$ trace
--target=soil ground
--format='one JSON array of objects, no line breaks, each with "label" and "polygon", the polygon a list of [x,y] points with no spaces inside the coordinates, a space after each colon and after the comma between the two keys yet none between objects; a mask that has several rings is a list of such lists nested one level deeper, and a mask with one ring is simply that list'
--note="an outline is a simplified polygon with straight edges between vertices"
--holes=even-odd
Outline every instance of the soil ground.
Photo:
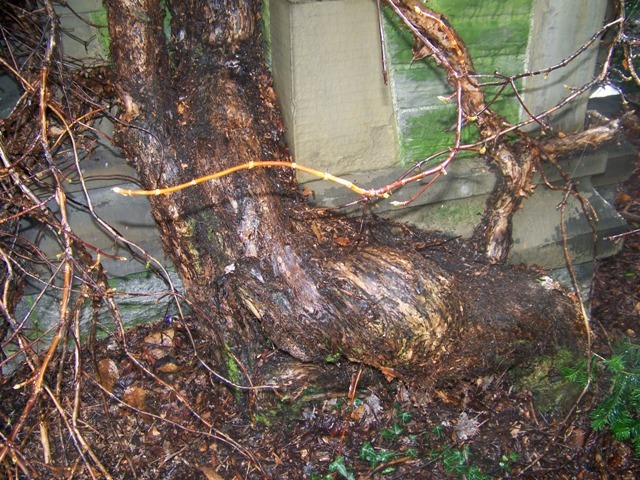
[{"label": "soil ground", "polygon": [[[146,325],[126,333],[126,348],[114,339],[106,339],[84,355],[84,387],[76,391],[79,382],[69,374],[61,375],[59,407],[43,401],[39,424],[26,425],[15,463],[29,466],[30,476],[44,478],[104,478],[99,463],[117,479],[261,479],[351,479],[441,479],[456,478],[639,479],[640,463],[629,442],[618,442],[608,430],[594,431],[589,413],[607,393],[607,383],[595,383],[578,404],[572,403],[581,389],[575,386],[570,400],[545,396],[525,387],[514,388],[506,371],[489,377],[463,381],[436,389],[427,405],[416,406],[401,382],[388,382],[355,364],[330,364],[326,370],[337,376],[332,390],[318,389],[312,383],[285,398],[264,389],[242,394],[221,385],[203,359],[212,358],[208,349],[210,332],[186,318]],[[640,233],[626,237],[621,253],[601,263],[598,270],[592,303],[595,354],[610,355],[615,344],[625,337],[637,342],[640,329]],[[3,435],[27,402],[31,389],[11,390],[7,382],[0,389]],[[619,189],[616,207],[630,217],[640,215],[640,169]],[[28,478],[16,467],[0,471],[10,478]],[[548,371],[544,382],[563,384],[558,374]],[[77,417],[72,414],[75,391],[79,394]],[[56,410],[63,411],[68,424],[61,424]],[[238,404],[253,412],[249,418],[241,413]],[[50,450],[49,465],[44,465],[45,447]],[[265,351],[264,356],[277,357],[276,351]],[[91,449],[80,446],[84,439]],[[94,465],[92,474],[85,465]]]}]

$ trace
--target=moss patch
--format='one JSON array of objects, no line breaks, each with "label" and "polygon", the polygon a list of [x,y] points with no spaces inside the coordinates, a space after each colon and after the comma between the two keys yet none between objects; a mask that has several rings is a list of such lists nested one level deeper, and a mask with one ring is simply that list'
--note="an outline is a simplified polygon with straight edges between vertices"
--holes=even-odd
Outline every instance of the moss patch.
[{"label": "moss patch", "polygon": [[103,6],[101,10],[91,13],[90,18],[92,24],[96,26],[96,34],[98,42],[105,58],[110,58],[110,37],[108,29],[107,14],[105,7]]},{"label": "moss patch", "polygon": [[513,384],[520,390],[528,390],[533,393],[536,406],[541,412],[551,414],[555,413],[564,414],[571,407],[582,390],[580,386],[564,379],[561,372],[569,366],[578,364],[582,359],[569,351],[563,349],[552,355],[541,356],[534,360],[532,365],[515,369],[511,373]]}]

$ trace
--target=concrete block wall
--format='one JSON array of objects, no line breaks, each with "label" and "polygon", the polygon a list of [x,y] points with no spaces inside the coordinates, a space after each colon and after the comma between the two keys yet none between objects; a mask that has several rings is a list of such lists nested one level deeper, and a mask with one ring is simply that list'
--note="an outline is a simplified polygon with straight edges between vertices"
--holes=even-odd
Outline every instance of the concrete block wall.
[{"label": "concrete block wall", "polygon": [[[412,39],[386,11],[384,28],[388,57],[389,85],[383,83],[378,20],[374,0],[269,0],[268,12],[273,73],[287,129],[287,139],[297,162],[345,177],[366,188],[379,187],[394,181],[414,162],[450,144],[452,136],[442,131],[453,124],[453,110],[436,98],[449,93],[441,73],[425,62],[410,63]],[[604,0],[482,0],[430,0],[429,6],[446,14],[468,43],[479,71],[511,73],[550,65],[566,57],[596,31],[603,19]],[[384,201],[375,206],[375,213],[457,235],[470,236],[496,180],[480,158],[466,157],[453,162],[446,177],[442,177],[411,207],[399,209]],[[84,210],[69,207],[74,232],[104,251],[129,257],[129,261],[103,260],[111,276],[128,278],[112,284],[120,292],[144,294],[130,301],[126,296],[116,296],[126,324],[162,319],[168,301],[158,301],[167,286],[145,271],[145,264],[132,260],[127,250],[110,239]],[[564,265],[560,241],[558,205],[563,196],[540,185],[514,219],[514,247],[511,260],[561,269]],[[600,237],[624,231],[625,223],[598,192],[607,191],[630,174],[636,152],[615,144],[600,151],[566,160],[565,164],[598,214]],[[95,212],[143,249],[167,265],[146,198],[116,196],[109,188],[120,182],[105,180],[88,182]],[[69,0],[70,8],[57,7],[64,33],[62,38],[64,53],[90,63],[107,59],[108,36],[91,25],[104,25],[106,18],[100,0]],[[569,86],[581,85],[593,73],[595,50],[584,55],[583,62],[559,75],[525,81],[525,99],[538,110],[554,105]],[[118,151],[103,143],[81,164],[86,177],[136,175]],[[575,262],[589,262],[592,249],[591,231],[573,200],[568,209],[571,247]],[[17,316],[29,316],[29,325],[49,328],[41,320],[55,321],[49,312],[55,311],[57,298],[44,298],[32,312],[35,297],[25,296]],[[314,180],[307,183],[322,205],[339,205],[356,199],[350,191],[331,183]],[[20,95],[17,85],[8,77],[0,77],[0,115],[7,116]],[[587,100],[552,120],[555,126],[566,130],[581,129]],[[512,120],[523,114],[513,98],[505,97],[495,108]],[[410,185],[390,199],[406,199],[415,194],[421,185]],[[598,246],[602,255],[615,253],[617,245],[605,242]],[[84,204],[82,189],[71,187],[68,194]],[[41,243],[39,247],[55,256],[57,248]],[[171,276],[175,287],[181,289],[179,278]]]},{"label": "concrete block wall", "polygon": [[[110,285],[114,290],[114,300],[118,306],[123,323],[129,326],[163,319],[168,307],[171,314],[176,312],[171,298],[167,296],[168,282],[162,280],[148,269],[144,259],[137,261],[125,245],[116,243],[81,205],[87,205],[87,200],[75,174],[67,172],[72,183],[67,183],[66,195],[79,203],[67,202],[67,211],[73,232],[85,241],[109,254],[125,257],[125,261],[100,257],[110,277]],[[136,171],[129,166],[121,153],[106,141],[98,138],[95,150],[89,155],[81,151],[81,167],[95,213],[120,233],[167,267],[171,283],[180,291],[181,282],[162,250],[157,228],[150,213],[148,199],[116,195],[110,188],[123,183],[122,177],[136,177]],[[102,29],[96,29],[93,25],[106,25],[106,16],[100,0],[70,0],[67,4],[70,8],[57,5],[56,11],[60,18],[62,48],[65,54],[90,66],[104,63],[108,58],[107,50],[108,40]],[[34,333],[53,332],[52,326],[58,319],[57,313],[60,303],[59,290],[50,289],[39,295],[42,285],[35,281],[32,287],[28,286],[16,310],[16,318],[24,324],[25,331]],[[21,94],[18,84],[7,76],[0,76],[0,116],[4,117],[10,114]],[[26,236],[37,243],[38,247],[51,259],[60,253],[60,246],[36,226],[24,223],[23,227]],[[94,318],[88,301],[80,320],[82,332],[87,333]],[[99,335],[113,326],[105,306],[99,315]],[[108,121],[103,120],[94,126],[112,137],[114,126]],[[55,161],[66,165],[74,163],[72,152],[57,157]],[[49,333],[40,339],[35,348],[47,348],[53,334]],[[3,374],[9,374],[20,362],[20,356],[10,365],[3,367]],[[56,210],[56,203],[51,201],[47,206]],[[6,354],[12,351],[10,347],[4,349]]]},{"label": "concrete block wall", "polygon": [[[121,152],[104,139],[98,139],[95,149],[90,156],[83,156],[81,166],[87,182],[95,212],[124,236],[130,239],[158,260],[166,261],[158,237],[155,223],[150,213],[148,200],[143,197],[124,197],[113,193],[111,188],[122,183],[119,179],[127,176],[135,178],[137,174],[127,163]],[[64,54],[83,61],[88,66],[103,64],[109,60],[108,46],[109,41],[106,23],[106,13],[101,0],[68,0],[65,5],[56,5],[56,12],[59,16],[61,27],[61,47]],[[85,210],[69,204],[70,223],[75,232],[88,242],[111,254],[127,257],[126,261],[102,258],[103,264],[111,276],[120,277],[144,271],[144,265],[134,259],[126,247],[113,241]],[[86,203],[80,184],[75,182],[70,185],[67,194],[82,204]],[[109,136],[113,136],[113,126],[110,121],[103,119],[95,126]],[[54,253],[57,246],[44,243],[42,247],[46,253]]]},{"label": "concrete block wall", "polygon": [[[287,139],[297,162],[344,177],[364,188],[379,188],[397,179],[410,165],[453,144],[453,133],[445,131],[455,123],[455,107],[438,99],[452,93],[442,72],[427,61],[411,62],[413,38],[388,9],[383,14],[389,85],[381,83],[379,49],[380,38],[375,0],[332,0],[321,2],[302,0],[270,0],[270,38],[274,80],[288,131]],[[428,6],[444,13],[466,42],[479,72],[512,74],[554,65],[574,52],[601,27],[607,4],[601,0],[569,0],[561,5],[551,0],[483,0],[431,0]],[[448,170],[449,175],[442,177],[410,207],[401,209],[391,206],[389,201],[410,198],[422,185],[405,186],[390,199],[379,202],[374,210],[383,216],[456,235],[469,236],[480,218],[487,198],[496,180],[481,158],[466,156],[455,161]],[[511,261],[539,264],[550,269],[564,266],[557,206],[563,196],[541,184],[514,219],[514,245]],[[632,170],[634,154],[624,147],[614,147],[565,161],[566,168],[579,180],[583,194],[591,202],[600,219],[598,229],[600,237],[622,232],[626,224],[592,186],[591,176],[598,176],[597,186],[618,182]],[[568,94],[570,86],[579,86],[592,79],[598,50],[594,45],[570,69],[518,83],[529,105],[538,112],[551,107]],[[398,148],[371,150],[370,131],[353,124],[362,112],[377,109],[370,102],[380,101],[379,109],[386,108],[390,96]],[[593,251],[591,230],[573,203],[567,211],[573,258],[577,262],[588,262]],[[301,177],[306,187],[314,191],[318,205],[341,205],[356,199],[353,193],[329,182]],[[547,119],[559,130],[572,131],[583,129],[588,98],[587,94],[564,112]],[[526,114],[514,94],[506,95],[493,107],[514,123]],[[366,91],[373,86],[382,95],[351,97],[356,84]],[[604,240],[598,248],[601,256],[614,254],[618,246]],[[610,164],[619,172],[607,180]],[[350,144],[349,155],[345,157],[341,144]],[[347,92],[352,100],[345,103],[341,91]],[[335,138],[324,136],[327,131],[337,132]],[[332,156],[332,144],[341,151]],[[467,141],[473,138],[473,133],[465,133]],[[353,58],[368,59],[354,64]],[[372,69],[367,77],[362,68]],[[313,69],[304,66],[311,60]]]},{"label": "concrete block wall", "polygon": [[[572,175],[580,193],[589,203],[597,218],[595,224],[598,236],[597,254],[602,258],[613,255],[620,249],[620,244],[605,240],[607,236],[615,235],[627,230],[627,223],[614,209],[603,194],[610,188],[614,188],[617,182],[627,179],[633,168],[637,154],[628,144],[615,144],[600,150],[566,159],[562,163],[563,168]],[[564,268],[565,262],[560,225],[561,215],[559,207],[565,196],[564,192],[550,189],[544,185],[539,174],[536,179],[538,185],[534,194],[524,200],[522,209],[514,215],[513,232],[514,243],[510,259],[514,263],[535,264],[554,269]],[[584,216],[580,202],[575,197],[570,197],[565,212],[565,222],[568,235],[568,245],[572,260],[576,264],[592,262],[594,249],[592,227]],[[545,173],[548,180],[555,184],[563,184],[556,170],[550,166],[545,166]]]},{"label": "concrete block wall", "polygon": [[[603,26],[609,1],[605,0],[536,0],[532,6],[532,25],[527,54],[526,70],[533,71],[558,64],[569,57],[583,45]],[[555,105],[570,93],[572,87],[579,87],[593,78],[594,72],[597,68],[598,42],[595,43],[580,55],[579,59],[566,67],[548,74],[528,78],[524,80],[524,99],[533,112],[541,112]],[[572,103],[571,108],[565,109],[553,115],[550,121],[555,128],[568,131],[582,130],[586,113],[588,96],[583,96],[579,101]]]},{"label": "concrete block wall", "polygon": [[[384,8],[385,39],[390,75],[390,88],[392,92],[400,140],[401,154],[399,160],[402,165],[410,165],[454,144],[454,133],[450,130],[456,121],[455,102],[445,103],[438,98],[449,97],[452,92],[441,69],[428,60],[412,61],[413,36],[393,11]],[[466,0],[431,0],[427,5],[436,11],[443,13],[463,38],[473,58],[475,70],[479,73],[492,73],[496,70],[504,74],[513,74],[521,72],[525,69],[531,26],[531,11],[534,0],[485,0],[481,2]],[[521,115],[521,109],[513,94],[507,92],[492,106],[510,121],[517,121]],[[464,130],[465,141],[473,140],[473,128]]]},{"label": "concrete block wall", "polygon": [[[67,55],[81,60],[86,64],[91,65],[94,61],[102,62],[108,58],[108,37],[106,13],[101,0],[68,0],[65,5],[55,4],[55,10],[60,19],[60,23],[62,31],[61,39],[63,52]],[[103,28],[95,28],[99,26]]]},{"label": "concrete block wall", "polygon": [[[413,162],[450,144],[452,136],[442,130],[451,123],[451,108],[436,98],[449,93],[441,72],[426,62],[411,62],[412,38],[387,11],[383,11],[389,82],[386,86],[382,77],[381,40],[375,0],[270,0],[267,5],[273,74],[287,129],[287,139],[296,161],[345,177],[364,187],[378,187],[396,180]],[[484,0],[481,5],[471,0],[430,0],[430,7],[444,12],[468,43],[479,71],[498,70],[507,74],[542,66],[541,61],[557,62],[579,47],[601,24],[606,3],[599,0],[569,0],[571,8],[560,8],[550,0]],[[374,211],[387,217],[456,235],[470,236],[496,180],[481,158],[465,157],[453,163],[446,177],[442,177],[410,207],[399,209],[388,202],[412,197],[422,185],[408,185],[390,199],[379,203]],[[515,217],[513,262],[538,263],[551,269],[562,265],[556,206],[562,199],[541,185]],[[621,231],[625,224],[593,187],[603,188],[625,178],[633,164],[633,152],[616,146],[566,162],[599,215],[601,237]],[[156,257],[163,259],[146,200],[113,196],[110,182],[90,182],[98,212]],[[62,35],[65,52],[77,58],[104,59],[108,38],[62,6],[59,10],[62,26],[70,35]],[[551,76],[525,94],[541,108],[556,102],[559,95],[566,94],[565,82],[576,85],[589,78],[595,63],[595,49],[590,50],[581,62],[557,79]],[[134,174],[117,152],[102,144],[92,158],[82,162],[87,174]],[[332,183],[301,177],[315,193],[319,205],[340,205],[357,198],[351,192]],[[97,246],[122,254],[82,211],[72,213],[72,219]],[[68,4],[91,24],[104,24],[104,11],[99,0],[74,0]],[[587,237],[591,237],[575,209],[575,223],[576,261],[589,260]],[[577,129],[582,126],[587,99],[572,108],[570,116],[556,119],[564,129]],[[140,270],[138,262],[108,261],[108,269],[118,277]],[[523,114],[512,96],[495,107],[512,120]],[[603,243],[600,253],[613,254],[617,246]],[[125,209],[133,213],[122,219],[118,213]]]},{"label": "concrete block wall", "polygon": [[[390,84],[383,83],[377,10],[374,0],[271,0],[268,6],[273,72],[288,131],[287,138],[297,162],[344,176],[364,187],[378,187],[396,180],[412,162],[450,143],[450,136],[437,137],[449,123],[450,107],[436,99],[448,91],[441,74],[426,62],[411,62],[411,39],[388,12],[384,12]],[[471,0],[432,0],[429,5],[446,13],[467,41],[475,57],[477,70],[513,73],[527,67],[536,68],[566,57],[597,29],[605,12],[600,0],[569,0],[571,8],[561,8],[550,0],[482,1],[482,6]],[[399,221],[407,221],[456,235],[470,236],[496,180],[480,158],[467,157],[454,162],[447,177],[442,177],[409,208],[399,209],[383,200],[374,211]],[[561,199],[541,186],[514,220],[514,260],[554,267],[562,263],[559,256],[556,205]],[[602,188],[624,179],[632,165],[633,154],[617,146],[578,158],[570,167],[599,213],[601,236],[623,230],[625,224],[591,186]],[[110,182],[89,182],[97,212],[158,258],[163,259],[146,200],[113,196]],[[65,53],[77,58],[105,59],[108,38],[88,24],[104,24],[104,11],[99,0],[74,0],[68,4],[87,22],[81,20],[67,8],[59,7]],[[588,52],[585,60],[559,79],[551,77],[532,87],[527,99],[543,108],[566,92],[565,83],[577,85],[594,70],[594,52]],[[102,144],[93,157],[82,162],[86,175],[134,174],[117,152]],[[84,212],[72,212],[72,220],[94,245],[116,253],[127,253],[108,239]],[[351,192],[334,184],[315,180],[306,184],[314,191],[320,205],[339,205],[355,199]],[[141,270],[137,262],[108,261],[108,269],[117,276]],[[6,113],[10,111],[15,85],[4,76],[0,108]],[[587,105],[578,104],[571,111],[572,119],[561,118],[557,121],[579,128]],[[497,107],[508,116],[521,115],[517,102],[507,98]],[[421,186],[411,185],[396,193],[390,200],[407,199]],[[589,238],[583,225],[576,229],[577,238]],[[616,247],[607,244],[599,251],[610,254]],[[545,253],[536,257],[538,248]],[[128,211],[125,219],[119,212]],[[540,30],[547,24],[549,31]]]}]

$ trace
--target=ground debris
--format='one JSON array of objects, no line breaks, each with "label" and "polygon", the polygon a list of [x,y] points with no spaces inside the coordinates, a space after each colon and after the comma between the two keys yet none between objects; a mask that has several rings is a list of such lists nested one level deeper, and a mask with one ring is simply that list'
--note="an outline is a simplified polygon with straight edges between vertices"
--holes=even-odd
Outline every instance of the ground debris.
[{"label": "ground debris", "polygon": [[[640,463],[629,443],[618,441],[607,431],[593,431],[589,412],[607,390],[592,389],[575,414],[564,423],[564,412],[540,410],[535,394],[526,389],[516,390],[508,383],[508,371],[436,385],[426,403],[416,404],[410,388],[398,380],[361,382],[352,393],[331,385],[311,385],[287,399],[269,392],[245,397],[221,382],[198,360],[215,358],[206,328],[185,318],[179,324],[168,327],[163,320],[128,331],[126,346],[113,337],[102,340],[94,347],[95,360],[82,363],[83,385],[78,392],[76,376],[64,374],[60,386],[60,405],[70,406],[79,391],[77,430],[114,479],[258,479],[343,478],[338,472],[358,478],[406,479],[497,478],[565,479],[636,478]],[[606,356],[617,339],[629,337],[637,342],[640,298],[640,235],[627,237],[621,254],[600,265],[593,300],[593,326],[596,333],[595,351]],[[29,424],[19,446],[20,461],[43,478],[91,478],[91,472],[68,440],[54,404],[43,401],[35,418],[48,418],[49,464],[43,462],[43,423]],[[28,376],[21,380],[0,384],[0,432],[6,436],[30,397]],[[640,184],[637,172],[631,181],[621,187],[622,208],[640,214]],[[347,378],[355,378],[360,366],[346,362],[333,366]],[[237,399],[250,398],[250,416],[241,413]],[[2,473],[8,478],[23,478],[4,464]],[[421,238],[423,253],[439,240]],[[10,388],[11,383],[26,385],[19,389]],[[474,262],[472,253],[461,260]],[[83,358],[92,359],[90,351]]]}]

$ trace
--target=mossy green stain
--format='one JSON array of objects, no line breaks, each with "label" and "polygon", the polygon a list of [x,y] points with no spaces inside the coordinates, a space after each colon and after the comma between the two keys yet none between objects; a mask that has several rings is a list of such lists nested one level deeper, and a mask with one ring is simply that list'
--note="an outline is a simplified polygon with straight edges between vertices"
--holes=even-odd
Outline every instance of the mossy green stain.
[{"label": "mossy green stain", "polygon": [[91,23],[96,26],[96,38],[104,55],[108,58],[110,55],[110,41],[111,41],[108,28],[107,13],[106,8],[103,6],[101,10],[91,13],[90,16]]},{"label": "mossy green stain", "polygon": [[224,353],[225,359],[225,368],[227,377],[229,381],[237,385],[239,385],[242,380],[242,373],[234,355],[233,354],[229,345],[225,342],[225,349]]},{"label": "mossy green stain", "polygon": [[342,356],[342,354],[339,350],[338,352],[327,354],[324,358],[325,363],[336,363]]},{"label": "mossy green stain", "polygon": [[[384,14],[386,48],[388,53],[388,67],[393,77],[394,97],[401,148],[402,163],[406,165],[419,161],[438,151],[453,146],[454,132],[445,132],[456,123],[455,104],[443,104],[436,97],[450,95],[452,90],[447,84],[445,71],[428,58],[417,62],[412,62],[413,36],[392,11],[386,7]],[[435,11],[443,13],[462,37],[473,59],[475,70],[480,73],[494,73],[513,74],[524,70],[533,0],[516,0],[505,3],[497,0],[486,0],[480,3],[468,0],[431,0],[428,6]],[[516,122],[520,116],[520,105],[512,92],[506,90],[492,106],[495,111],[504,116],[511,122]],[[463,143],[475,141],[479,136],[474,126],[469,124],[463,131]],[[490,88],[486,90],[487,102],[497,94],[497,88]]]},{"label": "mossy green stain", "polygon": [[428,220],[437,224],[451,227],[462,224],[476,221],[483,210],[483,202],[475,202],[479,205],[470,204],[466,199],[462,201],[446,202],[430,210],[428,214]]},{"label": "mossy green stain", "polygon": [[536,406],[544,413],[550,413],[557,412],[563,414],[570,408],[582,389],[581,387],[562,378],[561,371],[568,366],[580,362],[581,358],[574,353],[566,349],[561,349],[553,354],[539,356],[528,366],[514,369],[512,373],[516,387],[521,390],[528,390],[533,393]]},{"label": "mossy green stain", "polygon": [[[436,152],[447,149],[454,144],[455,136],[455,131],[446,131],[455,126],[456,120],[455,105],[446,105],[441,108],[428,109],[418,113],[410,113],[399,119],[400,126],[401,150],[403,154],[405,166],[416,161],[422,160]],[[477,130],[472,124],[462,129],[462,143],[476,142],[479,138]]]}]

